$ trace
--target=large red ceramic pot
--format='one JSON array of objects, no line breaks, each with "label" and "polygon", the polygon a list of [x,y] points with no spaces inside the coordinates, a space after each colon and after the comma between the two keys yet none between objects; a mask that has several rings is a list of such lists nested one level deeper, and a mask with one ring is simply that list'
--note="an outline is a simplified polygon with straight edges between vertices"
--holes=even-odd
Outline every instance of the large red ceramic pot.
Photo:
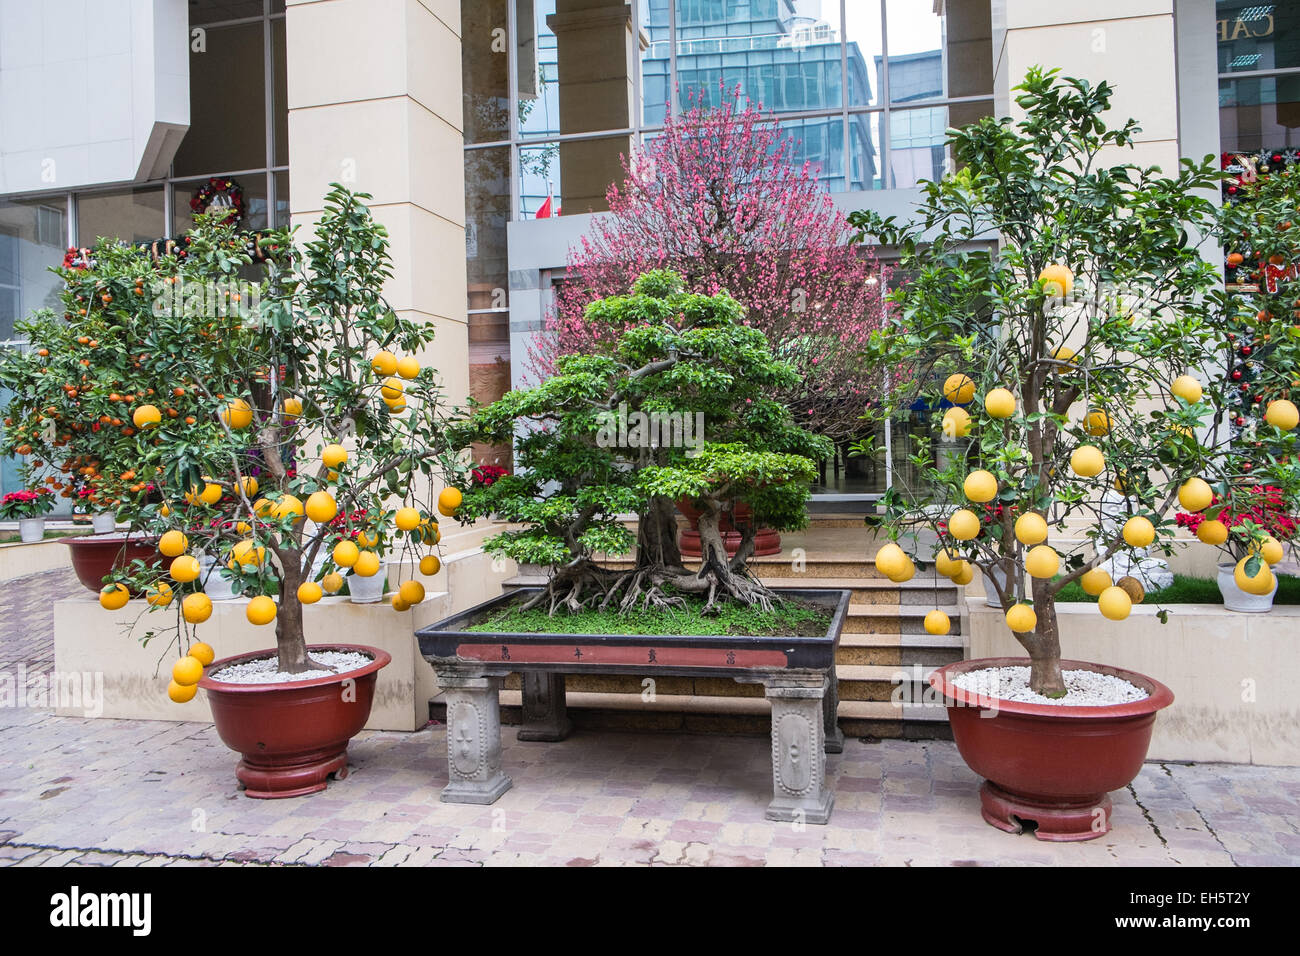
[{"label": "large red ceramic pot", "polygon": [[[752,512],[748,503],[736,502],[731,511],[723,512],[719,521],[719,526],[728,555],[734,557],[738,550],[742,539],[742,533],[738,528],[752,521]],[[678,510],[689,520],[689,527],[680,532],[679,549],[682,555],[688,557],[701,557],[702,548],[698,527],[699,512],[687,498],[677,502]],[[759,527],[755,537],[755,556],[776,554],[781,552],[781,540],[778,532],[771,528]]]},{"label": "large red ceramic pot", "polygon": [[162,560],[157,550],[157,538],[138,535],[106,534],[91,536],[64,538],[61,542],[69,547],[74,570],[83,586],[98,594],[104,586],[103,579],[114,570],[128,566],[137,559],[156,564]]},{"label": "large red ceramic pot", "polygon": [[356,652],[369,656],[372,660],[358,670],[281,684],[241,684],[224,682],[207,675],[218,674],[222,667],[276,654],[274,649],[228,657],[210,664],[198,685],[206,692],[218,734],[225,744],[242,755],[235,774],[250,798],[278,798],[299,796],[323,790],[331,773],[339,780],[347,776],[347,749],[349,741],[362,729],[371,712],[378,671],[392,661],[389,652],[365,645],[329,644],[308,646],[310,651]]},{"label": "large red ceramic pot", "polygon": [[1020,833],[1026,823],[1035,822],[1037,839],[1049,841],[1078,841],[1098,838],[1109,831],[1112,804],[1109,793],[1133,782],[1147,754],[1156,713],[1174,702],[1168,687],[1139,673],[1088,662],[1061,660],[1063,670],[1084,669],[1121,678],[1149,692],[1147,698],[1135,702],[1103,706],[1062,706],[994,700],[957,687],[951,680],[964,672],[1004,666],[1028,666],[1028,658],[988,658],[953,663],[933,671],[929,683],[943,695],[958,751],[972,770],[986,779],[981,788],[982,815],[988,824],[1006,831]]}]

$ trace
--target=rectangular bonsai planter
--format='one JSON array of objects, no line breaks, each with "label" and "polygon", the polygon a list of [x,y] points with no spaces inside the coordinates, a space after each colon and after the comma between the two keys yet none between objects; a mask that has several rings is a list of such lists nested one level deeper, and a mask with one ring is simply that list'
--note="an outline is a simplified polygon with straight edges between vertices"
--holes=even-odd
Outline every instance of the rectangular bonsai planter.
[{"label": "rectangular bonsai planter", "polygon": [[777,589],[776,593],[825,607],[832,615],[825,632],[814,636],[579,634],[467,631],[475,620],[506,605],[523,602],[541,589],[524,587],[416,631],[421,655],[433,666],[446,695],[449,781],[441,796],[446,802],[491,803],[512,785],[501,769],[499,690],[505,674],[521,673],[524,686],[522,740],[561,740],[571,728],[564,709],[564,673],[629,674],[647,676],[729,677],[740,682],[763,684],[772,708],[772,753],[774,797],[766,812],[769,819],[827,823],[834,797],[824,786],[825,752],[840,752],[843,740],[835,719],[838,703],[835,656],[852,592],[838,589]]}]

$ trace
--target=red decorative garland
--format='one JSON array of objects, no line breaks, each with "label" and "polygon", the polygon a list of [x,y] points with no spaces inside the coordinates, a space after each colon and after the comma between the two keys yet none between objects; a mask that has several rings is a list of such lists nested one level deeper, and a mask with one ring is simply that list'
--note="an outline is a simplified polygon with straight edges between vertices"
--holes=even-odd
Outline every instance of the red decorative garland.
[{"label": "red decorative garland", "polygon": [[230,204],[232,210],[225,223],[236,223],[242,218],[244,211],[244,194],[241,186],[231,178],[213,177],[198,189],[190,202],[190,208],[195,215],[205,212],[217,197],[224,197]]}]

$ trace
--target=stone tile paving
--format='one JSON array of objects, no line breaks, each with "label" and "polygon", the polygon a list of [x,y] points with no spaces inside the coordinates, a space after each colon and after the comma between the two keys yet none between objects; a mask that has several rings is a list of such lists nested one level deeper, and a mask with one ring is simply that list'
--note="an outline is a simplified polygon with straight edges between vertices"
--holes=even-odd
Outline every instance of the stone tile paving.
[{"label": "stone tile paving", "polygon": [[[1057,846],[991,829],[979,817],[976,779],[949,742],[847,741],[844,753],[827,759],[837,801],[831,825],[799,828],[764,820],[770,785],[768,741],[752,737],[584,733],[560,743],[518,743],[507,728],[503,760],[516,785],[491,807],[441,804],[437,792],[447,781],[444,726],[435,723],[417,733],[364,732],[351,745],[351,774],[314,797],[272,801],[248,800],[235,786],[233,756],[207,724],[61,718],[36,708],[0,708],[0,866],[427,865],[1105,865],[1243,865],[1300,863],[1300,770],[1229,765],[1147,765],[1131,788],[1115,794],[1114,831],[1102,840]],[[0,584],[0,674],[22,658],[31,666],[50,657],[48,597],[61,578],[37,575]]]}]

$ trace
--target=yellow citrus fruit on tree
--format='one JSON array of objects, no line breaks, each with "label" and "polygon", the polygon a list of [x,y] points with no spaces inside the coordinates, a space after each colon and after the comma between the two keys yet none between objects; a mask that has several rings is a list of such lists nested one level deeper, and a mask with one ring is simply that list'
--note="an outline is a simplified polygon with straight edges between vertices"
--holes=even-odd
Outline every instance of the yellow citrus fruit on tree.
[{"label": "yellow citrus fruit on tree", "polygon": [[403,382],[399,379],[390,377],[385,380],[381,388],[381,396],[387,402],[392,403],[403,400],[404,386]]},{"label": "yellow citrus fruit on tree", "polygon": [[1043,268],[1038,278],[1046,294],[1055,297],[1064,297],[1072,291],[1074,283],[1073,273],[1068,267],[1062,264],[1054,263]]},{"label": "yellow citrus fruit on tree", "polygon": [[1034,512],[1026,512],[1017,519],[1014,526],[1014,532],[1017,539],[1023,544],[1032,546],[1042,543],[1047,539],[1049,531],[1046,520],[1040,515]]},{"label": "yellow citrus fruit on tree", "polygon": [[136,428],[143,429],[157,425],[161,420],[161,412],[155,405],[149,404],[145,404],[135,409],[132,416],[132,421]]},{"label": "yellow citrus fruit on tree", "polygon": [[1098,597],[1098,606],[1102,615],[1111,620],[1122,621],[1130,615],[1132,607],[1132,598],[1124,588],[1117,586],[1110,586],[1103,590]]},{"label": "yellow citrus fruit on tree", "polygon": [[1227,526],[1221,521],[1214,519],[1207,519],[1200,522],[1196,531],[1197,538],[1204,543],[1217,546],[1223,544],[1227,541],[1229,534]]},{"label": "yellow citrus fruit on tree", "polygon": [[1175,396],[1183,399],[1190,404],[1195,404],[1199,402],[1203,393],[1202,387],[1197,379],[1189,375],[1183,375],[1175,379],[1171,385],[1171,393]]},{"label": "yellow citrus fruit on tree", "polygon": [[321,454],[323,463],[330,469],[336,469],[346,462],[348,457],[348,453],[344,447],[338,444],[331,444],[324,447]]},{"label": "yellow citrus fruit on tree", "polygon": [[944,635],[949,633],[951,625],[948,615],[940,609],[935,609],[928,612],[924,620],[924,628],[927,633],[933,635]]},{"label": "yellow citrus fruit on tree", "polygon": [[302,518],[305,512],[303,503],[297,496],[290,494],[285,494],[276,501],[273,512],[273,517],[278,520],[292,519],[295,523]]},{"label": "yellow citrus fruit on tree", "polygon": [[994,419],[1006,419],[1012,417],[1016,410],[1016,400],[1014,394],[1006,388],[999,387],[988,392],[985,397],[984,402],[986,413]]},{"label": "yellow citrus fruit on tree", "polygon": [[1029,633],[1035,629],[1037,622],[1036,614],[1032,607],[1023,603],[1014,604],[1006,613],[1005,619],[1008,626],[1014,633]]},{"label": "yellow citrus fruit on tree", "polygon": [[378,544],[379,538],[378,532],[373,529],[361,529],[357,535],[357,544],[363,548],[373,548]]},{"label": "yellow citrus fruit on tree", "polygon": [[399,589],[399,593],[402,599],[410,605],[415,605],[420,603],[425,598],[425,588],[421,582],[413,580],[409,580],[402,583]]},{"label": "yellow citrus fruit on tree", "polygon": [[284,400],[283,406],[284,414],[290,417],[300,417],[303,413],[303,405],[301,399],[295,397],[291,397]]},{"label": "yellow citrus fruit on tree", "polygon": [[1260,596],[1266,595],[1272,591],[1275,581],[1272,571],[1268,563],[1259,557],[1254,558],[1258,565],[1255,575],[1251,577],[1246,566],[1253,558],[1249,556],[1239,560],[1234,570],[1234,581],[1241,590],[1249,594]]},{"label": "yellow citrus fruit on tree", "polygon": [[238,430],[246,428],[252,423],[253,417],[252,410],[247,401],[241,398],[235,398],[223,410],[221,414],[222,421],[231,429]]},{"label": "yellow citrus fruit on tree", "polygon": [[200,660],[190,655],[182,656],[174,665],[172,672],[172,679],[182,686],[196,685],[203,675],[203,665]]},{"label": "yellow citrus fruit on tree", "polygon": [[1300,410],[1291,402],[1284,399],[1269,402],[1265,417],[1267,423],[1283,430],[1295,429],[1300,422]]},{"label": "yellow citrus fruit on tree", "polygon": [[275,509],[275,503],[266,498],[258,498],[253,502],[252,507],[253,511],[256,516],[266,518],[271,516]]},{"label": "yellow citrus fruit on tree", "polygon": [[964,481],[963,486],[964,493],[970,501],[978,503],[986,503],[993,500],[997,496],[998,484],[996,477],[991,473],[985,470],[977,470],[970,473]]},{"label": "yellow citrus fruit on tree", "polygon": [[1125,523],[1122,534],[1124,539],[1130,546],[1138,548],[1145,547],[1151,544],[1155,538],[1155,530],[1153,524],[1147,518],[1140,516],[1133,516]]},{"label": "yellow citrus fruit on tree", "polygon": [[197,683],[189,685],[184,685],[177,683],[174,679],[169,681],[168,692],[168,696],[171,701],[178,703],[184,703],[193,699],[198,690]]},{"label": "yellow citrus fruit on tree", "polygon": [[404,532],[410,532],[419,526],[421,518],[418,510],[412,507],[404,507],[397,510],[394,517],[394,522],[397,528]]},{"label": "yellow citrus fruit on tree", "polygon": [[255,497],[260,487],[256,478],[249,476],[245,476],[239,480],[239,486],[244,496],[251,500]]},{"label": "yellow citrus fruit on tree", "polygon": [[324,591],[332,594],[337,592],[342,588],[344,581],[343,577],[336,572],[330,572],[324,576],[321,582],[321,586]]},{"label": "yellow citrus fruit on tree", "polygon": [[180,555],[172,560],[169,569],[170,576],[179,583],[187,583],[197,579],[201,571],[201,567],[197,559],[191,555]]},{"label": "yellow citrus fruit on tree", "polygon": [[358,546],[351,540],[344,539],[339,541],[335,546],[332,552],[332,557],[335,564],[341,567],[351,567],[356,563],[359,553]]},{"label": "yellow citrus fruit on tree", "polygon": [[202,642],[196,642],[191,645],[189,655],[195,658],[205,667],[210,666],[215,658],[215,653],[212,647],[206,643]]},{"label": "yellow citrus fruit on tree", "polygon": [[210,481],[205,477],[205,483],[201,489],[197,486],[192,486],[190,490],[184,497],[188,503],[193,504],[200,502],[210,505],[216,505],[220,500],[223,493],[221,486]]},{"label": "yellow citrus fruit on tree", "polygon": [[904,564],[893,574],[888,576],[891,581],[895,583],[903,583],[913,578],[916,571],[916,567],[910,556],[904,555]]},{"label": "yellow citrus fruit on tree", "polygon": [[1262,544],[1258,546],[1252,544],[1249,549],[1249,553],[1258,553],[1263,560],[1271,566],[1278,564],[1283,560],[1285,553],[1282,545],[1273,536],[1267,536]]},{"label": "yellow citrus fruit on tree", "polygon": [[338,513],[337,503],[332,495],[325,491],[317,491],[309,495],[305,504],[306,516],[318,524],[325,524],[332,520]]},{"label": "yellow citrus fruit on tree", "polygon": [[946,549],[940,548],[935,557],[935,565],[937,573],[949,577],[958,572],[963,559],[951,557]]},{"label": "yellow citrus fruit on tree", "polygon": [[400,613],[410,610],[411,604],[404,600],[399,592],[393,592],[391,599],[391,605],[395,611]]},{"label": "yellow citrus fruit on tree", "polygon": [[246,616],[249,622],[255,625],[263,625],[268,624],[276,618],[277,606],[271,597],[264,595],[258,595],[251,599],[246,609]]},{"label": "yellow citrus fruit on tree", "polygon": [[418,360],[411,356],[407,356],[397,361],[396,370],[397,374],[406,379],[413,379],[417,377],[420,371],[420,364]]},{"label": "yellow citrus fruit on tree", "polygon": [[407,405],[404,399],[399,399],[394,401],[386,401],[390,414],[399,415],[406,411]]},{"label": "yellow citrus fruit on tree", "polygon": [[1109,433],[1111,429],[1111,421],[1107,412],[1103,410],[1091,410],[1085,418],[1085,430],[1090,436],[1100,437]]},{"label": "yellow citrus fruit on tree", "polygon": [[965,405],[973,400],[975,392],[975,384],[969,376],[960,373],[956,373],[949,376],[945,381],[943,387],[943,397],[955,405]]},{"label": "yellow citrus fruit on tree", "polygon": [[376,574],[380,568],[380,558],[374,551],[368,550],[359,551],[357,558],[352,567],[353,573],[363,577],[370,577]]},{"label": "yellow citrus fruit on tree", "polygon": [[129,590],[121,582],[106,586],[100,590],[99,602],[104,609],[111,610],[118,610],[126,605],[130,597]]},{"label": "yellow citrus fruit on tree", "polygon": [[1178,500],[1183,509],[1188,512],[1200,512],[1212,503],[1213,494],[1210,485],[1199,477],[1193,477],[1179,487],[1178,492]]},{"label": "yellow citrus fruit on tree", "polygon": [[413,534],[416,539],[422,543],[431,545],[436,544],[440,541],[441,535],[436,520],[431,518],[422,522]]},{"label": "yellow citrus fruit on tree", "polygon": [[948,530],[956,540],[973,540],[980,532],[980,522],[978,517],[968,509],[958,509],[948,518]]},{"label": "yellow citrus fruit on tree", "polygon": [[974,569],[967,560],[960,561],[960,568],[957,572],[950,576],[953,583],[962,586],[968,585],[973,579]]},{"label": "yellow citrus fruit on tree", "polygon": [[419,569],[422,574],[429,576],[436,575],[440,569],[440,561],[438,557],[434,555],[427,555],[421,558],[419,565]]},{"label": "yellow citrus fruit on tree", "polygon": [[396,357],[390,352],[386,350],[382,350],[374,354],[371,360],[371,368],[377,375],[384,376],[392,376],[397,370],[398,365]]},{"label": "yellow citrus fruit on tree", "polygon": [[1092,445],[1080,445],[1074,449],[1071,455],[1071,468],[1077,475],[1087,478],[1094,477],[1102,472],[1105,467],[1105,459],[1100,449]]},{"label": "yellow citrus fruit on tree", "polygon": [[182,610],[184,618],[188,623],[195,624],[202,623],[210,618],[213,608],[210,598],[202,592],[188,594],[182,601]]},{"label": "yellow citrus fruit on tree", "polygon": [[159,552],[165,556],[174,558],[186,552],[189,546],[188,538],[184,533],[178,530],[169,530],[160,537],[158,545]]},{"label": "yellow citrus fruit on tree", "polygon": [[965,437],[970,434],[971,426],[971,418],[964,408],[953,406],[946,411],[941,422],[942,434],[946,437]]},{"label": "yellow citrus fruit on tree", "polygon": [[296,593],[300,602],[305,605],[313,604],[319,601],[323,595],[323,590],[321,585],[315,582],[308,581],[299,585]]},{"label": "yellow citrus fruit on tree", "polygon": [[164,502],[159,509],[159,515],[164,518],[168,517],[172,514],[172,509],[168,503]]},{"label": "yellow citrus fruit on tree", "polygon": [[1077,353],[1071,348],[1065,346],[1061,346],[1053,350],[1052,357],[1060,362],[1073,362],[1077,360]]},{"label": "yellow citrus fruit on tree", "polygon": [[1112,579],[1107,571],[1099,567],[1091,569],[1083,574],[1079,580],[1080,585],[1086,594],[1096,597],[1112,585]]},{"label": "yellow citrus fruit on tree", "polygon": [[254,568],[261,566],[265,560],[265,548],[257,545],[254,540],[247,539],[239,542],[234,546],[231,553],[235,562],[242,566]]},{"label": "yellow citrus fruit on tree", "polygon": [[463,495],[459,489],[453,487],[443,488],[438,497],[438,511],[445,516],[453,516],[455,512],[461,505],[463,501]]},{"label": "yellow citrus fruit on tree", "polygon": [[173,590],[169,584],[161,580],[156,582],[146,593],[146,600],[151,606],[160,607],[165,607],[170,604],[174,596]]},{"label": "yellow citrus fruit on tree", "polygon": [[1060,563],[1059,556],[1053,548],[1045,544],[1040,544],[1030,549],[1025,558],[1025,569],[1033,577],[1043,579],[1051,578],[1059,571]]},{"label": "yellow citrus fruit on tree", "polygon": [[904,571],[909,560],[907,555],[900,546],[893,542],[889,542],[879,548],[874,559],[875,568],[885,576],[890,578]]}]

